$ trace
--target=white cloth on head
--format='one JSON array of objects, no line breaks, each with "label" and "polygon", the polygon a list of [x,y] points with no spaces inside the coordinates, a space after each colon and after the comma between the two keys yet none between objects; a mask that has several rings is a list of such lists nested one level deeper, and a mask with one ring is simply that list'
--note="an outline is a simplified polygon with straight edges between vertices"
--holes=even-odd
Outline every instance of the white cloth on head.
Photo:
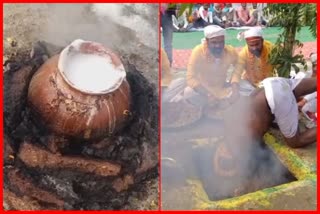
[{"label": "white cloth on head", "polygon": [[212,38],[220,36],[225,36],[225,29],[224,29],[221,27],[217,25],[209,25],[204,28],[204,34],[205,38],[209,39]]},{"label": "white cloth on head", "polygon": [[267,101],[272,113],[275,117],[275,121],[276,121],[283,135],[287,138],[291,138],[295,136],[298,129],[298,125],[299,115],[298,108],[295,96],[294,97],[293,91],[297,85],[301,82],[302,79],[289,79],[278,77],[273,77],[264,79],[262,82],[264,88]]},{"label": "white cloth on head", "polygon": [[313,53],[310,57],[310,59],[312,63],[313,64],[317,64],[317,53]]},{"label": "white cloth on head", "polygon": [[245,40],[246,38],[255,37],[263,37],[262,32],[262,28],[260,27],[254,27],[248,30],[243,33]]}]

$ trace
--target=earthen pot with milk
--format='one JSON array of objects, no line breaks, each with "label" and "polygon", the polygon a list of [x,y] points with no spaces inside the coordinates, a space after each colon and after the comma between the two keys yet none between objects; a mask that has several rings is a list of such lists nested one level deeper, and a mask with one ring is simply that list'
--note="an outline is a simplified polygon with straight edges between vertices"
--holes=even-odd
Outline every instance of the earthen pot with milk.
[{"label": "earthen pot with milk", "polygon": [[96,139],[104,136],[111,135],[123,127],[127,120],[130,109],[131,98],[130,87],[126,79],[126,73],[124,67],[119,58],[110,50],[95,42],[79,40],[75,40],[58,55],[54,56],[45,62],[34,75],[29,86],[28,97],[28,102],[34,118],[40,119],[41,123],[57,134],[86,139]]}]

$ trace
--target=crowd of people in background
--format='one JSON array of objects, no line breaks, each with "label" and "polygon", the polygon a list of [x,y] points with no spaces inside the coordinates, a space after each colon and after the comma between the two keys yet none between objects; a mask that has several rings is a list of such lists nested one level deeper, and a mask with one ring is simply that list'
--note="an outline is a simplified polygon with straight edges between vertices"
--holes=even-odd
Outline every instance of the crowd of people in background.
[{"label": "crowd of people in background", "polygon": [[161,28],[164,40],[164,48],[168,57],[170,65],[172,64],[172,46],[173,32],[185,32],[200,29],[210,25],[216,25],[225,28],[231,27],[256,26],[267,26],[268,20],[263,15],[263,8],[265,8],[267,4],[263,3],[254,3],[250,4],[244,3],[239,4],[223,3],[207,4],[209,3],[199,4],[193,4],[192,10],[188,9],[180,12],[181,8],[181,4],[177,4],[161,3]]},{"label": "crowd of people in background", "polygon": [[192,11],[188,9],[180,13],[181,6],[178,4],[170,8],[167,8],[167,10],[171,10],[171,14],[174,31],[179,32],[184,32],[204,27],[210,25],[218,25],[223,28],[233,27],[252,26],[266,26],[268,22],[266,18],[263,15],[263,8],[267,5],[262,3],[251,3],[253,4],[242,3],[239,5],[228,3],[220,3],[210,4],[207,3],[203,4],[194,4]]}]

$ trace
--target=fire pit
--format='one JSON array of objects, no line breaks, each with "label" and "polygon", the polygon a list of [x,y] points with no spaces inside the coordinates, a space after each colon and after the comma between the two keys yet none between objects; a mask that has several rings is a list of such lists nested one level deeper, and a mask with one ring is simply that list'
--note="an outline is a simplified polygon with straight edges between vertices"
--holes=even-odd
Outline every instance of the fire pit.
[{"label": "fire pit", "polygon": [[[99,210],[122,209],[127,203],[131,193],[137,186],[141,191],[143,182],[158,176],[158,133],[157,117],[158,103],[156,86],[150,83],[135,67],[124,59],[120,59],[111,51],[96,43],[77,40],[65,49],[42,42],[36,42],[31,53],[31,58],[25,57],[23,61],[13,61],[6,63],[4,78],[4,123],[5,135],[4,145],[5,149],[4,160],[4,201],[7,209],[32,210],[52,209],[57,210]],[[70,57],[77,57],[76,53],[83,53],[96,55],[112,63],[119,73],[115,75],[110,84],[105,85],[100,83],[98,78],[91,79],[97,84],[87,84],[81,80],[71,79],[78,77],[71,73],[78,69],[77,65],[59,63],[59,57],[66,53]],[[96,76],[100,73],[99,69],[91,71],[82,70]]]},{"label": "fire pit", "polygon": [[[187,141],[179,142],[175,141],[165,142],[167,147],[162,155],[173,158],[162,158],[162,209],[167,210],[177,209],[206,210],[242,210],[297,209],[308,209],[316,205],[307,200],[316,197],[316,176],[315,172],[316,168],[298,155],[277,138],[269,133],[264,136],[265,144],[260,145],[253,149],[257,152],[249,159],[245,161],[248,167],[239,172],[223,173],[215,168],[214,160],[225,161],[231,158],[221,147],[223,140],[222,136],[209,139],[197,139],[193,141]],[[228,172],[229,166],[232,170],[232,164],[225,164],[223,169]],[[302,200],[304,203],[297,203]],[[307,191],[309,193],[302,194]]]},{"label": "fire pit", "polygon": [[[244,163],[235,163],[233,159],[227,152],[223,151],[223,143],[217,141],[217,145],[207,148],[206,147],[197,149],[196,153],[196,163],[198,165],[199,173],[199,179],[202,183],[207,194],[210,200],[215,201],[236,197],[263,189],[294,181],[297,179],[283,165],[268,147],[263,144],[258,145],[254,148],[251,148],[252,153],[252,157],[244,158],[244,160],[237,160]],[[233,166],[237,164],[240,165],[238,168]],[[198,154],[202,154],[200,157]]]}]

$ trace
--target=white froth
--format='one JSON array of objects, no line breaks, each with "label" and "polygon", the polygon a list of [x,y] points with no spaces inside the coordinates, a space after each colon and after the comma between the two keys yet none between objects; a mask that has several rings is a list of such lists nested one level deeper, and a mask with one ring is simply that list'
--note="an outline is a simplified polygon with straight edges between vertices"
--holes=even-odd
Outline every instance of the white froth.
[{"label": "white froth", "polygon": [[96,55],[79,53],[74,55],[68,57],[68,58],[63,69],[66,78],[77,88],[81,90],[95,93],[99,93],[103,92],[112,91],[117,88],[121,84],[123,77],[124,79],[125,72],[120,69],[115,67],[112,63],[110,58],[103,57]]}]

